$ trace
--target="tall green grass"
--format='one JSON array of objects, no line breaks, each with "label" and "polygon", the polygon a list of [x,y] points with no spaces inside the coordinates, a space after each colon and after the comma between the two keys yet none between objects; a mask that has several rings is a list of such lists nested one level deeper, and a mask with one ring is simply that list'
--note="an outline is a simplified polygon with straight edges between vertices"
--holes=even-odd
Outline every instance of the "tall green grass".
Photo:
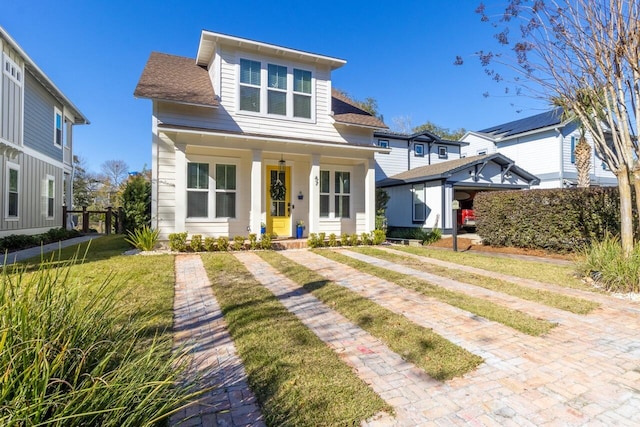
[{"label": "tall green grass", "polygon": [[122,301],[122,285],[116,285],[111,277],[103,278],[101,284],[83,287],[73,284],[70,275],[74,262],[69,262],[58,268],[42,266],[36,271],[27,274],[24,269],[10,271],[6,266],[0,274],[0,426],[52,425],[57,426],[91,425],[110,426],[138,426],[151,425],[168,416],[179,405],[186,401],[188,389],[176,387],[181,369],[171,354],[171,341],[166,338],[149,337],[143,319],[133,320],[118,307]]},{"label": "tall green grass", "polygon": [[636,245],[632,253],[628,258],[624,256],[619,238],[608,236],[601,241],[595,242],[582,252],[582,256],[577,263],[577,269],[579,274],[584,277],[591,277],[598,285],[603,287],[605,290],[615,292],[640,292],[640,245]]}]

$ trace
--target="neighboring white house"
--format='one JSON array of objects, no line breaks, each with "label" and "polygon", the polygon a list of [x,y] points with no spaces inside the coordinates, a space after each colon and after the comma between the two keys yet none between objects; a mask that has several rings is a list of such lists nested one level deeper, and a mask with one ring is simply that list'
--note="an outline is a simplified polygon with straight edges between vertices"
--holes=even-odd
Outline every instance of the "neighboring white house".
[{"label": "neighboring white house", "polygon": [[12,234],[37,234],[63,225],[62,205],[72,206],[73,143],[73,125],[88,124],[88,120],[56,86],[2,27],[0,27],[0,60],[2,68],[0,80],[0,186],[2,193],[0,200],[0,237]]},{"label": "neighboring white house", "polygon": [[[562,108],[556,108],[547,112],[491,127],[475,132],[469,132],[461,139],[469,145],[462,150],[462,155],[471,156],[482,154],[502,153],[515,161],[519,166],[536,175],[540,180],[539,188],[559,188],[575,186],[577,182],[574,151],[580,137],[580,129],[575,121],[568,120],[562,121]],[[617,182],[615,176],[597,156],[592,148],[591,169],[590,176],[592,186],[616,186]],[[585,138],[593,148],[592,137],[587,133]]]},{"label": "neighboring white house", "polygon": [[386,127],[381,121],[360,109],[338,91],[332,90],[331,73],[345,64],[345,60],[208,31],[202,31],[196,57],[189,58],[153,52],[150,56],[133,96],[152,99],[152,226],[160,231],[162,240],[175,231],[212,236],[246,236],[249,232],[259,234],[262,222],[266,224],[267,231],[281,237],[295,236],[296,222],[303,221],[306,235],[313,232],[340,233],[368,232],[375,228],[375,153],[390,151],[374,145],[373,131]]}]

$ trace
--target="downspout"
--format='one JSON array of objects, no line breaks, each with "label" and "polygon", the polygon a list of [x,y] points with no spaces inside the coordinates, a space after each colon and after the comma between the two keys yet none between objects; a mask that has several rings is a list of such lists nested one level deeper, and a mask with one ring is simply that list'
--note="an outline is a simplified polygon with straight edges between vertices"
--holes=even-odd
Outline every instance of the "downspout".
[{"label": "downspout", "polygon": [[411,144],[412,140],[410,137],[407,141],[408,148],[407,153],[407,171],[411,169],[410,163],[411,155]]},{"label": "downspout", "polygon": [[560,167],[559,174],[560,184],[560,188],[564,188],[564,161],[563,144],[563,140],[560,128],[556,127],[554,130],[558,132],[558,136],[560,152]]},{"label": "downspout", "polygon": [[428,142],[428,165],[431,165],[431,155],[432,141]]}]

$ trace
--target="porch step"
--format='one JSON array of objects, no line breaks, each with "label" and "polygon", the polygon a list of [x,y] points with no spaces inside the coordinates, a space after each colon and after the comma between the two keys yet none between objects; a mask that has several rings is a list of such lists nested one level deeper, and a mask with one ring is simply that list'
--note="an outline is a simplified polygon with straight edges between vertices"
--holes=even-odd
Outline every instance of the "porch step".
[{"label": "porch step", "polygon": [[307,247],[307,239],[284,239],[282,240],[273,240],[272,243],[273,249],[277,250],[296,249],[302,249]]}]

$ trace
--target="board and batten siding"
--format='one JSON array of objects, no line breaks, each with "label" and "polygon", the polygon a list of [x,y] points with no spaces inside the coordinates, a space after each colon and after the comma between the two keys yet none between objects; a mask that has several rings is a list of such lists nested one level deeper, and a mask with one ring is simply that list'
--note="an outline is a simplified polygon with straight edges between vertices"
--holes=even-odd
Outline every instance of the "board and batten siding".
[{"label": "board and batten siding", "polygon": [[[24,62],[20,56],[0,39],[0,43],[2,43],[2,49],[0,49],[0,70],[1,94],[0,101],[2,104],[0,107],[0,137],[6,141],[10,142],[17,145],[22,145],[22,135],[21,118],[20,114],[11,114],[9,112],[22,111],[23,101],[24,79]],[[3,71],[4,63],[4,56],[10,58],[19,68],[23,76],[22,83],[22,88],[10,78],[5,75]]]},{"label": "board and batten siding", "polygon": [[[6,219],[7,199],[6,191],[8,187],[7,178],[7,159],[2,157],[2,171],[0,175],[0,188],[2,188],[2,194],[0,198],[0,215],[2,227],[0,227],[0,237],[12,234],[37,234],[52,228],[58,228],[62,225],[63,184],[63,172],[61,168],[28,155],[22,153],[9,162],[19,165],[20,169],[19,176],[19,187],[18,218],[9,220]],[[53,176],[55,184],[54,193],[54,218],[47,218],[47,176]]]},{"label": "board and batten siding", "polygon": [[25,82],[24,143],[25,147],[29,147],[55,160],[62,162],[63,158],[62,147],[54,145],[54,130],[55,108],[62,112],[62,106],[58,105],[53,98],[37,81],[30,73],[27,72]]}]

